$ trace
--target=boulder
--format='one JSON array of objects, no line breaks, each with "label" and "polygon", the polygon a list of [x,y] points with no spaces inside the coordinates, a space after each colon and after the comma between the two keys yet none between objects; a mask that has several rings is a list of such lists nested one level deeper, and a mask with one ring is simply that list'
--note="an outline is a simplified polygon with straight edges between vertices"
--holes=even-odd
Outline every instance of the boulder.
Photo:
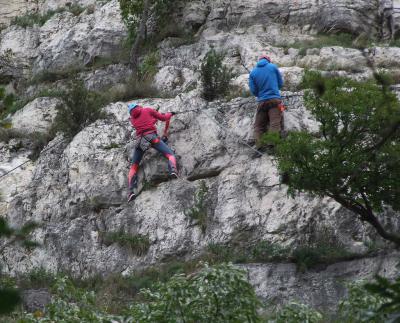
[{"label": "boulder", "polygon": [[155,76],[154,81],[155,86],[162,92],[171,95],[175,95],[179,93],[183,92],[189,89],[189,87],[192,88],[196,87],[199,76],[195,74],[191,69],[185,68],[180,69],[176,67],[172,66],[163,66]]},{"label": "boulder", "polygon": [[346,284],[362,281],[370,281],[377,275],[391,279],[395,279],[400,274],[397,266],[399,253],[392,253],[387,255],[382,255],[333,264],[325,267],[321,267],[305,272],[299,271],[294,264],[255,264],[242,266],[243,269],[247,270],[251,283],[255,288],[258,295],[267,302],[279,305],[284,305],[294,300],[299,303],[306,304],[323,312],[335,312],[339,303],[347,294]]},{"label": "boulder", "polygon": [[51,302],[51,295],[47,289],[28,289],[23,291],[22,292],[22,301],[24,309],[28,312],[31,313],[38,311],[44,312],[45,311],[45,307]]},{"label": "boulder", "polygon": [[56,107],[62,102],[58,99],[54,98],[47,98],[38,98],[33,101],[29,103],[23,108],[15,113],[11,118],[13,129],[26,133],[30,133],[39,132],[46,133],[50,128],[55,117],[57,113]]}]

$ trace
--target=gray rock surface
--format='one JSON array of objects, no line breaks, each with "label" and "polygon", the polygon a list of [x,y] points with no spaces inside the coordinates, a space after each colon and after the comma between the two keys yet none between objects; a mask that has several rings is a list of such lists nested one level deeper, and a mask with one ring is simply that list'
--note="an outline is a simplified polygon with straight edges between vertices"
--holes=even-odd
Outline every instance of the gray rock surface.
[{"label": "gray rock surface", "polygon": [[14,1],[6,0],[0,0],[0,28],[8,25],[15,17],[23,15],[31,11],[36,11],[38,8],[37,1],[33,0],[12,0]]},{"label": "gray rock surface", "polygon": [[51,301],[51,295],[47,289],[30,289],[22,291],[22,301],[25,311],[32,313],[38,310],[44,312],[45,310],[45,306],[49,304]]},{"label": "gray rock surface", "polygon": [[297,271],[295,264],[264,264],[244,265],[243,268],[247,270],[250,282],[255,286],[256,293],[266,301],[270,303],[280,305],[285,304],[290,301],[296,301],[300,303],[306,304],[324,311],[332,312],[337,308],[338,300],[343,298],[346,294],[346,284],[361,281],[368,281],[378,275],[392,279],[397,277],[399,273],[397,267],[400,255],[397,253],[392,254],[337,263],[323,268],[312,270],[304,273]]},{"label": "gray rock surface", "polygon": [[[348,31],[356,34],[393,35],[387,20],[382,20],[383,11],[390,12],[373,0],[306,1],[256,0],[202,0],[189,2],[178,18],[177,25],[193,31],[192,41],[169,38],[157,45],[159,70],[152,83],[160,90],[176,97],[171,99],[149,99],[137,101],[144,105],[181,113],[175,116],[171,125],[170,144],[177,153],[183,179],[168,181],[166,160],[153,151],[148,152],[143,161],[139,174],[142,192],[133,204],[126,204],[128,161],[134,142],[125,103],[117,102],[105,107],[109,117],[89,125],[68,142],[58,135],[35,162],[29,160],[29,151],[18,148],[18,140],[0,144],[0,176],[19,165],[25,164],[0,180],[0,214],[6,216],[12,225],[19,226],[30,219],[42,224],[32,237],[43,246],[28,254],[20,248],[7,248],[2,256],[5,272],[16,274],[42,267],[51,271],[67,271],[79,276],[113,273],[127,274],[145,266],[156,265],[171,259],[191,259],[199,255],[211,243],[246,243],[265,240],[290,247],[306,242],[313,242],[320,236],[341,244],[361,257],[367,252],[366,242],[375,241],[376,236],[371,229],[330,199],[313,197],[303,193],[289,199],[285,185],[281,185],[274,157],[265,155],[257,159],[252,158],[253,151],[242,143],[252,140],[252,125],[256,103],[253,98],[238,97],[228,101],[217,101],[208,104],[201,99],[199,69],[203,58],[212,47],[226,55],[224,61],[234,72],[233,82],[242,94],[248,91],[248,72],[255,64],[260,53],[267,52],[275,63],[280,66],[286,82],[284,96],[288,109],[285,113],[285,129],[317,131],[318,125],[304,108],[299,85],[305,69],[318,69],[329,75],[341,75],[363,80],[372,76],[363,53],[358,49],[339,46],[303,49],[291,47],[306,40],[313,40],[317,31]],[[0,76],[29,77],[45,72],[76,72],[89,89],[101,91],[120,87],[130,75],[124,64],[115,64],[119,57],[126,56],[122,44],[128,33],[121,20],[118,1],[113,0],[104,4],[98,3],[78,16],[66,11],[55,15],[43,25],[26,28],[11,26],[0,33],[0,56],[12,51],[12,66],[6,69],[0,65]],[[297,299],[321,308],[333,308],[344,291],[337,279],[370,278],[375,271],[393,277],[396,254],[341,263],[306,273],[297,272],[293,264],[247,265],[249,277],[261,297],[281,303],[289,299]],[[27,132],[36,129],[46,130],[51,122],[56,100],[41,97],[13,116],[13,125]],[[150,244],[148,252],[140,256],[116,243],[104,243],[104,233],[116,231],[149,236]],[[372,46],[367,53],[377,66],[389,72],[398,71],[400,52],[398,47]],[[186,214],[193,206],[195,193],[200,187],[201,180],[208,186],[206,229],[204,233]],[[64,6],[67,1],[46,0],[36,9],[44,12]],[[49,84],[33,84],[26,92],[28,96],[35,95]],[[8,12],[24,12],[30,9],[15,1],[16,7]],[[86,6],[95,4],[93,0],[78,0],[70,3]],[[51,84],[52,88],[64,88],[66,80]],[[110,65],[94,69],[99,60]],[[399,26],[399,19],[393,16],[395,26]],[[149,23],[148,32],[154,32],[154,27]],[[395,229],[399,223],[388,223]],[[0,6],[0,17],[5,9]]]},{"label": "gray rock surface", "polygon": [[[198,254],[210,243],[230,242],[237,234],[248,234],[255,240],[267,240],[285,245],[293,245],[311,238],[312,231],[330,232],[332,236],[352,250],[362,251],[363,240],[367,234],[362,225],[330,199],[319,199],[302,194],[292,199],[287,197],[285,185],[280,185],[274,160],[268,156],[252,160],[252,151],[238,142],[238,138],[250,139],[254,105],[253,99],[236,99],[228,103],[216,102],[205,106],[205,102],[195,97],[191,98],[192,93],[180,99],[139,101],[147,105],[160,106],[162,111],[200,110],[178,115],[172,124],[170,142],[179,157],[182,175],[189,180],[167,181],[166,162],[154,152],[148,152],[140,172],[140,184],[151,183],[157,187],[143,191],[133,204],[125,204],[127,164],[124,148],[129,141],[130,131],[126,118],[126,106],[120,103],[111,105],[107,109],[111,115],[109,120],[100,120],[80,132],[68,146],[61,145],[43,153],[37,163],[28,190],[9,203],[8,218],[16,225],[30,219],[43,223],[43,227],[37,231],[36,238],[43,246],[22,259],[15,257],[15,250],[10,250],[3,255],[9,268],[16,272],[25,271],[40,265],[48,269],[65,269],[82,276],[113,271],[128,273],[144,265],[155,264],[167,258],[179,255],[191,258]],[[120,231],[149,235],[151,245],[148,253],[141,257],[135,256],[116,244],[106,246],[102,243],[101,232]],[[201,178],[209,188],[207,229],[205,234],[185,216],[185,212],[192,207],[194,192],[198,189]],[[285,115],[287,130],[312,128],[317,126],[303,108],[298,96],[288,98],[290,108]],[[215,124],[214,119],[223,123],[233,134],[227,133]]]},{"label": "gray rock surface", "polygon": [[122,64],[117,64],[113,65],[109,65],[102,68],[97,69],[91,72],[80,73],[79,76],[84,82],[86,88],[92,91],[102,91],[114,87],[118,86],[120,84],[124,84],[128,81],[131,76],[131,72],[127,66]]},{"label": "gray rock surface", "polygon": [[23,108],[15,113],[11,118],[12,127],[16,130],[21,132],[28,133],[40,132],[44,133],[48,132],[57,113],[56,108],[61,102],[59,99],[53,98],[38,98],[28,104]]},{"label": "gray rock surface", "polygon": [[67,11],[56,14],[49,19],[42,27],[25,28],[13,26],[3,31],[0,38],[0,55],[10,49],[15,55],[19,65],[24,64],[31,68],[34,75],[43,71],[58,71],[75,70],[92,63],[98,57],[111,59],[120,54],[123,49],[122,44],[128,34],[120,16],[118,0],[113,0],[101,6],[94,7],[94,12],[90,15],[86,10],[78,17]]},{"label": "gray rock surface", "polygon": [[122,43],[127,34],[126,29],[121,20],[118,1],[114,0],[96,9],[94,13],[90,15],[83,13],[77,18],[68,12],[61,13],[56,15],[47,22],[40,30],[40,44],[37,50],[37,58],[33,64],[33,69],[34,73],[44,70],[56,70],[74,69],[90,63],[97,57],[110,58],[119,53],[122,49]]}]

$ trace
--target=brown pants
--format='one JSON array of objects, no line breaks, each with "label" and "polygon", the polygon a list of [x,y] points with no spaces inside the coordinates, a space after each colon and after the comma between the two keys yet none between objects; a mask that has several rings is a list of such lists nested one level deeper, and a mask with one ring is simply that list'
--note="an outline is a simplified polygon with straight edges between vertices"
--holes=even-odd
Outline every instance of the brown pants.
[{"label": "brown pants", "polygon": [[279,107],[281,100],[277,99],[272,99],[259,103],[256,114],[254,126],[254,138],[256,141],[257,146],[262,135],[268,131],[273,132],[281,133],[282,129],[282,113]]}]

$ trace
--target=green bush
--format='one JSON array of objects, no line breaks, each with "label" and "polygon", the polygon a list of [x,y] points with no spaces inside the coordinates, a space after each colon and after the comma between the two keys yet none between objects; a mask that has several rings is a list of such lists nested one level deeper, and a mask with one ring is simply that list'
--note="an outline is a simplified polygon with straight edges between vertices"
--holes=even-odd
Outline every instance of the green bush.
[{"label": "green bush", "polygon": [[48,20],[58,12],[62,12],[60,11],[49,11],[43,15],[39,13],[25,14],[27,15],[15,17],[11,23],[13,25],[17,25],[24,28],[31,27],[35,25],[43,26]]},{"label": "green bush", "polygon": [[304,40],[289,44],[283,45],[286,47],[297,48],[300,50],[298,55],[302,56],[306,55],[307,49],[316,48],[320,48],[334,46],[338,46],[346,48],[352,48],[357,47],[356,41],[355,43],[356,37],[353,35],[348,33],[326,34],[321,33],[316,35],[313,39],[308,40]]},{"label": "green bush", "polygon": [[383,277],[377,276],[375,282],[367,283],[364,287],[371,295],[382,299],[383,303],[376,313],[379,315],[385,315],[396,321],[400,321],[400,276],[393,281],[388,280],[388,279]]},{"label": "green bush", "polygon": [[[142,16],[144,5],[143,7],[144,1],[142,0],[138,1],[134,0],[119,0],[120,7],[121,13],[122,18],[128,30],[129,34],[129,42],[133,43],[137,33],[137,29]],[[155,0],[151,2],[150,15],[155,19],[156,25],[159,27],[158,34],[160,34],[158,39],[162,40],[162,35],[165,31],[166,27],[171,21],[171,14],[180,6],[176,6],[176,1],[172,0]]]},{"label": "green bush", "polygon": [[109,244],[116,243],[122,247],[128,248],[134,253],[138,256],[142,256],[146,254],[150,247],[150,240],[148,236],[149,235],[133,234],[128,233],[121,231],[115,232],[103,232],[102,234],[104,243]]},{"label": "green bush", "polygon": [[207,261],[211,263],[230,262],[236,263],[236,259],[238,258],[239,251],[234,248],[231,247],[224,244],[209,243],[207,247],[206,253],[204,256],[207,260]]},{"label": "green bush", "polygon": [[211,101],[216,98],[224,96],[228,93],[230,81],[233,75],[231,71],[228,67],[224,66],[222,62],[224,57],[222,54],[218,54],[213,48],[207,54],[201,65],[201,77],[203,84],[203,96],[206,100]]},{"label": "green bush", "polygon": [[96,307],[96,296],[93,292],[89,292],[76,288],[72,282],[72,281],[65,277],[57,278],[55,289],[55,294],[52,298],[51,304],[47,305],[45,313],[38,311],[32,314],[25,313],[20,321],[22,323],[49,323],[53,322],[90,323],[108,323],[114,320],[117,322],[122,322],[122,317],[118,317],[107,314],[103,310]]},{"label": "green bush", "polygon": [[342,246],[333,244],[322,243],[316,244],[306,245],[300,246],[295,249],[292,254],[292,259],[296,264],[300,271],[305,271],[309,269],[313,268],[318,265],[322,264],[326,265],[341,261],[353,259],[356,255],[348,251]]},{"label": "green bush", "polygon": [[102,108],[106,102],[105,98],[98,93],[86,90],[83,82],[76,82],[72,84],[67,92],[63,93],[61,97],[64,103],[58,107],[58,112],[53,124],[51,131],[52,135],[60,131],[67,137],[71,138],[91,123],[105,116],[102,110]]},{"label": "green bush", "polygon": [[140,80],[152,80],[154,76],[158,71],[158,67],[157,65],[159,61],[159,56],[158,52],[152,52],[144,57],[144,58],[139,66],[139,70],[138,71]]},{"label": "green bush", "polygon": [[207,207],[206,203],[208,195],[208,188],[206,185],[205,181],[200,181],[200,185],[194,196],[194,205],[188,210],[184,212],[185,216],[189,218],[193,221],[195,225],[199,225],[203,233],[205,233],[207,226],[208,218]]},{"label": "green bush", "polygon": [[29,84],[33,85],[38,83],[42,83],[46,82],[51,83],[64,79],[75,79],[77,74],[84,68],[75,67],[71,68],[60,71],[51,71],[45,70],[35,75],[29,82]]},{"label": "green bush", "polygon": [[52,289],[56,283],[57,277],[52,273],[48,271],[43,268],[37,268],[27,273],[19,276],[16,281],[19,288],[24,289],[33,289],[48,288]]},{"label": "green bush", "polygon": [[212,322],[216,323],[221,322],[259,322],[260,320],[256,310],[260,304],[256,296],[253,288],[247,280],[246,273],[230,265],[220,265],[213,267],[206,265],[203,269],[192,276],[176,275],[169,281],[163,284],[159,284],[154,291],[144,290],[142,294],[146,302],[132,306],[130,312],[133,318],[139,322]]},{"label": "green bush", "polygon": [[220,244],[210,243],[207,247],[206,253],[201,257],[212,263],[230,262],[237,263],[245,263],[258,262],[262,263],[273,262],[278,262],[282,261],[287,262],[292,260],[290,249],[281,245],[276,243],[272,243],[268,241],[263,240],[255,243],[251,243],[242,246],[236,245],[233,241],[229,244]]},{"label": "green bush", "polygon": [[85,9],[78,5],[73,5],[55,10],[50,10],[43,14],[39,13],[29,13],[23,16],[15,17],[11,23],[13,25],[17,25],[23,27],[23,28],[32,27],[35,25],[43,26],[46,22],[52,18],[55,14],[63,12],[68,11],[75,15],[75,16],[79,16]]},{"label": "green bush", "polygon": [[338,322],[342,321],[351,323],[366,322],[377,323],[386,322],[387,317],[384,312],[379,311],[383,305],[389,301],[389,299],[369,292],[365,287],[365,282],[355,282],[347,285],[348,291],[348,296],[339,303],[337,318]]},{"label": "green bush", "polygon": [[4,87],[0,87],[0,118],[4,117],[11,113],[15,108],[17,98],[16,98],[14,94],[6,94],[6,91]]},{"label": "green bush", "polygon": [[66,10],[73,14],[74,16],[78,16],[83,12],[85,11],[85,8],[77,4],[73,4],[66,7]]},{"label": "green bush", "polygon": [[256,262],[268,262],[283,261],[287,261],[290,257],[290,251],[289,249],[278,244],[267,241],[261,241],[256,243],[252,249],[252,260]]},{"label": "green bush", "polygon": [[322,323],[323,315],[319,312],[305,305],[293,302],[292,302],[282,307],[277,313],[276,316],[271,322],[278,323]]}]

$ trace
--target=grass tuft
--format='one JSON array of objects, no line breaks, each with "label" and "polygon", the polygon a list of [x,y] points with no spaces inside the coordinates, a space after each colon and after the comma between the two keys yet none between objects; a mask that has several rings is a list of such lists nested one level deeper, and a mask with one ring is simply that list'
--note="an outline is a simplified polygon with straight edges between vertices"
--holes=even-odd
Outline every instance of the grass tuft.
[{"label": "grass tuft", "polygon": [[102,234],[103,244],[109,245],[113,243],[117,243],[120,247],[129,248],[134,254],[138,256],[142,256],[146,254],[150,247],[150,240],[148,236],[149,235],[133,234],[128,233],[122,231],[118,231],[114,232],[103,232]]}]

